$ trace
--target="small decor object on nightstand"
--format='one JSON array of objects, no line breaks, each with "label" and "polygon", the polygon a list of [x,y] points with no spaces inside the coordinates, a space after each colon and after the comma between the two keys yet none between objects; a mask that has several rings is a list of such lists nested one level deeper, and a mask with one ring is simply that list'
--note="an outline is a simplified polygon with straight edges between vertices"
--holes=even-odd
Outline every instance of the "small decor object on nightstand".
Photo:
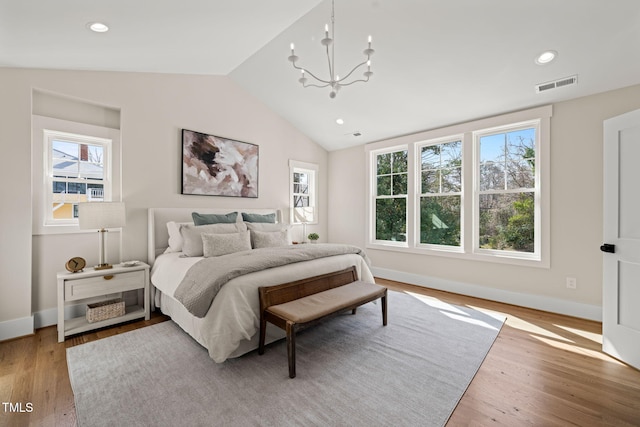
[{"label": "small decor object on nightstand", "polygon": [[130,260],[132,261],[128,261],[122,262],[122,265],[125,267],[131,267],[139,265],[141,262],[137,260]]},{"label": "small decor object on nightstand", "polygon": [[319,238],[319,235],[316,233],[311,233],[307,236],[311,243],[316,243]]},{"label": "small decor object on nightstand", "polygon": [[74,257],[72,258],[66,262],[65,267],[67,270],[73,273],[79,272],[83,270],[84,269],[86,265],[86,261],[81,257]]}]

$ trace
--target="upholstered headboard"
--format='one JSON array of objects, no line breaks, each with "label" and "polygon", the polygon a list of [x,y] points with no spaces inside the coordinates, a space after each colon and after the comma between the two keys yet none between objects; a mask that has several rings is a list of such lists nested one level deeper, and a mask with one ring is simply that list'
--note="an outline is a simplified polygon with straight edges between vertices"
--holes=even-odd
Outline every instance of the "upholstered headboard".
[{"label": "upholstered headboard", "polygon": [[154,263],[156,256],[164,252],[168,246],[168,241],[169,237],[166,224],[171,221],[180,222],[188,222],[192,221],[192,212],[208,214],[226,214],[232,212],[239,212],[238,221],[242,222],[242,217],[241,213],[267,214],[276,213],[276,222],[282,223],[282,212],[278,209],[247,209],[217,208],[150,208],[148,211],[148,261],[151,266]]}]

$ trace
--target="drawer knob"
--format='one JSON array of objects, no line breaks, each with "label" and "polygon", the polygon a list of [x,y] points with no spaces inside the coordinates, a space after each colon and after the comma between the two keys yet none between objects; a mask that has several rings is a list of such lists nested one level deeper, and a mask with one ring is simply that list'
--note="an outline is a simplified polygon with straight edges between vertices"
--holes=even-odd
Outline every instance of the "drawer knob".
[{"label": "drawer knob", "polygon": [[104,278],[102,279],[106,280],[110,280],[115,276],[113,275],[106,275],[102,277]]}]

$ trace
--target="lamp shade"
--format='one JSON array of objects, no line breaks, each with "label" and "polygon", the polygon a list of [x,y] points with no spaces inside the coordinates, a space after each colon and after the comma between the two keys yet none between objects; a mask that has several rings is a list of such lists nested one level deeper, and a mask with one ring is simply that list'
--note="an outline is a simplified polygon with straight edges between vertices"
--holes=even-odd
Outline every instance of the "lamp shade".
[{"label": "lamp shade", "polygon": [[125,203],[120,202],[89,202],[78,204],[79,229],[101,229],[122,227],[126,225]]},{"label": "lamp shade", "polygon": [[293,208],[293,214],[294,222],[299,223],[306,223],[315,222],[315,208],[310,206],[303,207],[297,207]]}]

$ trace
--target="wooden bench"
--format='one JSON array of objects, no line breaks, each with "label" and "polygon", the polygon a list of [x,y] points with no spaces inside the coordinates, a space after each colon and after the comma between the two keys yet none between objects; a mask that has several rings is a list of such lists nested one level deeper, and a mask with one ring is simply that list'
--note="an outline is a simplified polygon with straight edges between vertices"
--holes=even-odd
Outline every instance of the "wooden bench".
[{"label": "wooden bench", "polygon": [[375,284],[357,280],[357,273],[354,266],[347,269],[280,285],[259,288],[260,304],[260,322],[259,355],[264,353],[266,323],[269,322],[286,331],[289,372],[290,379],[295,377],[295,337],[297,331],[312,325],[328,317],[347,310],[352,310],[352,314],[356,314],[356,308],[364,304],[381,298],[383,325],[387,325],[387,288]]}]

